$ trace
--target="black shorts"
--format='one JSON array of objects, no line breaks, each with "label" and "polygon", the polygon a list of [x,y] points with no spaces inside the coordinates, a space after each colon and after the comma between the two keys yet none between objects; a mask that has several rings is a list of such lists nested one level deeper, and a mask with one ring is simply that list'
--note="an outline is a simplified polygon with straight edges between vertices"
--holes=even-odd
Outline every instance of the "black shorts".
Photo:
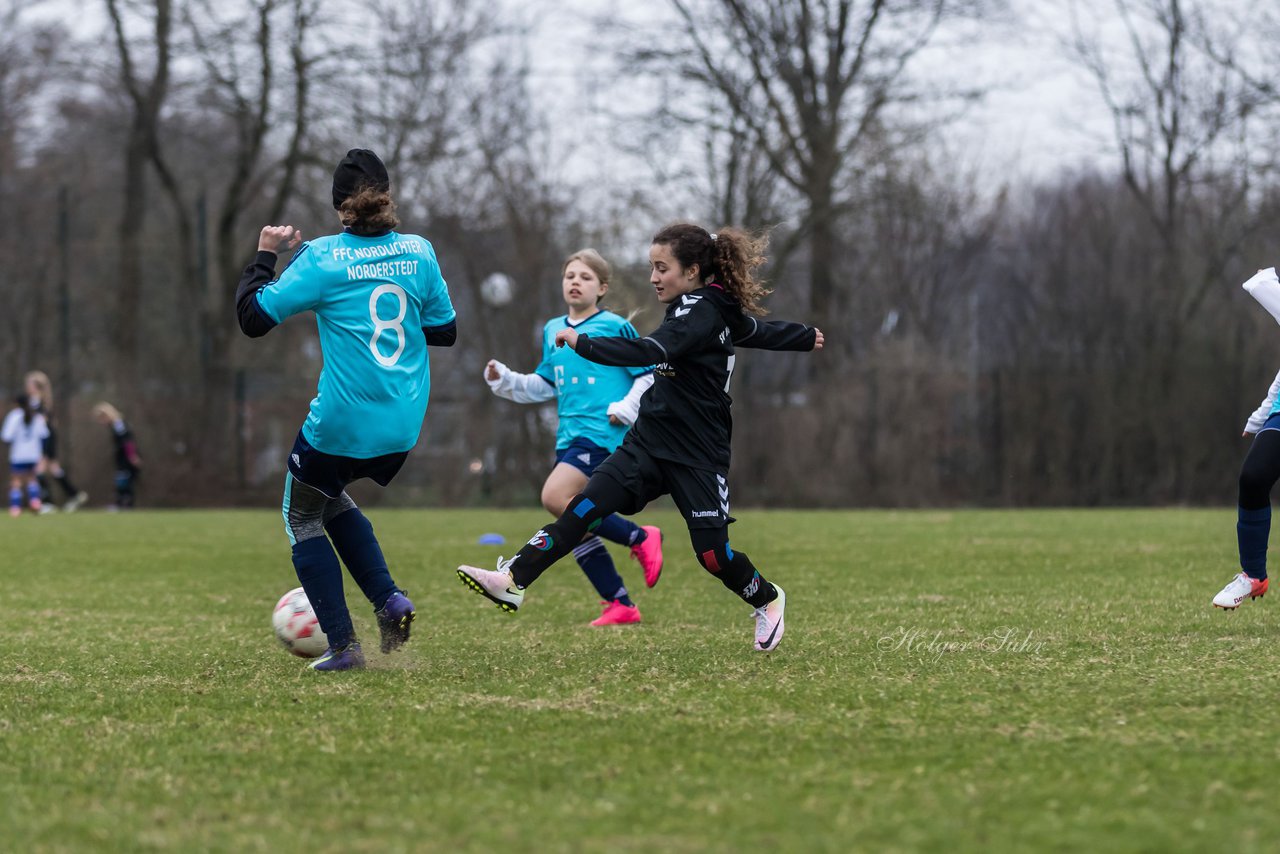
[{"label": "black shorts", "polygon": [[670,495],[690,528],[721,528],[735,520],[729,514],[729,491],[727,473],[693,468],[683,464],[654,457],[642,448],[626,442],[596,468],[595,476],[604,475],[620,484],[633,500],[632,506],[619,508],[619,512],[629,515],[639,512],[649,502],[665,494]]},{"label": "black shorts", "polygon": [[48,427],[48,435],[42,440],[42,452],[44,457],[51,460],[57,460],[57,434],[53,427]]},{"label": "black shorts", "polygon": [[348,484],[362,478],[370,478],[383,487],[387,486],[396,475],[408,456],[408,452],[400,452],[367,459],[362,459],[326,454],[313,448],[299,432],[287,463],[288,469],[295,479],[332,499],[340,496]]}]

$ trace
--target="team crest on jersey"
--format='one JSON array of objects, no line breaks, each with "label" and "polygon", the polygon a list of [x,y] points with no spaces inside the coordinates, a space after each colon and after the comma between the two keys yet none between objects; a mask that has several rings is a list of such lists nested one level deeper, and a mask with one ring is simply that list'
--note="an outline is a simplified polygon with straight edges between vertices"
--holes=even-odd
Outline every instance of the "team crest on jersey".
[{"label": "team crest on jersey", "polygon": [[553,540],[544,529],[540,529],[527,543],[539,550],[546,551],[550,549],[553,544]]}]

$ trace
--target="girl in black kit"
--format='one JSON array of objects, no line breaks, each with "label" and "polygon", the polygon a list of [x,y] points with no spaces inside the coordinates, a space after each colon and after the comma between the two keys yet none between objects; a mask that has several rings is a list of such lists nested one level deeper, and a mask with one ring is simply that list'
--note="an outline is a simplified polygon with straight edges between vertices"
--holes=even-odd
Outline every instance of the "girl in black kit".
[{"label": "girl in black kit", "polygon": [[38,477],[44,501],[42,508],[47,508],[51,511],[56,509],[52,501],[52,491],[49,484],[50,477],[58,483],[63,490],[65,502],[61,508],[66,512],[74,512],[87,501],[88,495],[73,484],[59,459],[53,390],[48,375],[41,371],[30,371],[24,380],[25,391],[35,410],[45,416],[49,434],[43,445],[43,459],[38,469]]},{"label": "girl in black kit", "polygon": [[656,365],[654,384],[641,400],[639,419],[616,452],[603,462],[556,522],[537,532],[510,562],[499,558],[497,572],[464,565],[456,570],[462,581],[506,611],[515,613],[523,601],[525,588],[612,513],[634,514],[662,494],[670,494],[686,521],[698,562],[756,610],[755,649],[771,651],[783,636],[785,597],[782,589],[766,580],[745,554],[731,549],[728,536],[731,415],[729,390],[737,346],[776,350],[810,351],[822,348],[824,339],[819,329],[796,323],[758,320],[750,313],[764,313],[759,303],[768,292],[753,276],[763,261],[764,239],[726,228],[717,235],[691,224],[676,224],[662,229],[651,242],[651,280],[660,301],[668,306],[663,323],[649,336],[639,339],[615,337],[594,338],[570,328],[557,332],[556,346],[570,346],[582,357],[602,364],[622,366]]},{"label": "girl in black kit", "polygon": [[110,428],[115,452],[115,501],[111,508],[122,510],[134,508],[136,501],[136,487],[142,463],[133,434],[120,413],[114,406],[106,402],[99,402],[92,410],[94,418],[101,424]]}]

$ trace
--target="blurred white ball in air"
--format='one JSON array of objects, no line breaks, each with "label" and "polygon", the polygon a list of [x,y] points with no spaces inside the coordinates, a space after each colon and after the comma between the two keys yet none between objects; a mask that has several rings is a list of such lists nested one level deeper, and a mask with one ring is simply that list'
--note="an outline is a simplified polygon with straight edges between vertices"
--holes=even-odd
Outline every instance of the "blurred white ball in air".
[{"label": "blurred white ball in air", "polygon": [[492,273],[482,281],[480,288],[480,293],[485,302],[491,306],[498,307],[504,306],[511,302],[514,295],[514,281],[504,273]]}]

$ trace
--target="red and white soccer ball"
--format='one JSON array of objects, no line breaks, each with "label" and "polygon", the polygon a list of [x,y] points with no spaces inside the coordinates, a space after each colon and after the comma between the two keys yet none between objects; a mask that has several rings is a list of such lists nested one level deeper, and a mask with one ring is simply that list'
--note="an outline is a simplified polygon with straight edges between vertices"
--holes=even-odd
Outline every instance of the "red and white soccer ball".
[{"label": "red and white soccer ball", "polygon": [[278,602],[273,613],[273,625],[275,634],[285,648],[298,657],[315,658],[323,654],[328,646],[326,635],[321,629],[311,605],[303,589],[299,587],[288,592]]}]

